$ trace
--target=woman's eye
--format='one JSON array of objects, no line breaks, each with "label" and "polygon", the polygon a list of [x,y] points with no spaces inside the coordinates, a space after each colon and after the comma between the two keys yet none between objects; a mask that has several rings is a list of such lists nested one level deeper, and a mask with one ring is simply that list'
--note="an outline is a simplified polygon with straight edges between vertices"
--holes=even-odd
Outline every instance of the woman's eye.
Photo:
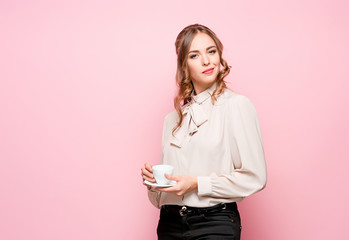
[{"label": "woman's eye", "polygon": [[191,55],[190,58],[192,59],[197,57],[197,54],[193,54],[195,55]]},{"label": "woman's eye", "polygon": [[208,52],[211,53],[213,54],[216,53],[216,50],[212,50]]}]

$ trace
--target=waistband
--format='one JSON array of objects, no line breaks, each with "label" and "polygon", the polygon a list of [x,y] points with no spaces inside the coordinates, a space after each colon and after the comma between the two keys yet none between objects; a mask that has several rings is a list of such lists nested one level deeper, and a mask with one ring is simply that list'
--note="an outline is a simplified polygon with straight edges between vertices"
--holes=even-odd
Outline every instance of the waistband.
[{"label": "waistband", "polygon": [[222,203],[215,205],[211,207],[201,208],[187,206],[171,205],[164,205],[161,207],[161,211],[162,210],[176,214],[179,214],[180,216],[191,215],[198,215],[208,213],[212,213],[219,212],[225,209],[231,209],[229,210],[237,211],[237,206],[236,202],[233,202],[229,203]]}]

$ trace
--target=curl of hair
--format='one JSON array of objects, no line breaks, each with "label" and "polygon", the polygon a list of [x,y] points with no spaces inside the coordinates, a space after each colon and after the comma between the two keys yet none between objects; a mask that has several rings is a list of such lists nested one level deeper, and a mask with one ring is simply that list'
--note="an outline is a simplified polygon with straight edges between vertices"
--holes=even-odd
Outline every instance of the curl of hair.
[{"label": "curl of hair", "polygon": [[214,41],[217,47],[220,59],[220,63],[222,66],[221,70],[218,74],[216,80],[217,86],[211,97],[212,102],[213,104],[217,101],[217,97],[223,92],[226,87],[224,79],[229,73],[231,68],[228,64],[222,57],[223,45],[214,32],[205,26],[198,24],[194,24],[186,27],[181,31],[177,37],[175,44],[177,56],[177,65],[176,80],[178,88],[178,92],[174,99],[174,106],[179,117],[179,121],[172,131],[172,135],[181,126],[183,119],[182,107],[188,103],[192,101],[192,94],[194,90],[193,84],[190,77],[189,69],[187,65],[187,57],[191,43],[195,35],[200,32],[208,34]]}]

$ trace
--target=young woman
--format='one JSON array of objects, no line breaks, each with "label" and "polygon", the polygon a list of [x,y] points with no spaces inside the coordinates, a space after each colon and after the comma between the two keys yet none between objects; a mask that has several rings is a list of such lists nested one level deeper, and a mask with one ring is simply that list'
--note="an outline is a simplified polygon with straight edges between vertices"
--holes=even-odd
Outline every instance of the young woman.
[{"label": "young woman", "polygon": [[[196,24],[185,27],[179,34],[175,42],[177,57],[177,72],[176,76],[179,90],[174,102],[176,111],[171,112],[165,117],[162,138],[162,156],[161,163],[174,166],[174,175],[165,175],[169,179],[177,182],[174,186],[162,188],[148,185],[148,198],[154,206],[161,209],[160,218],[157,229],[158,239],[162,240],[177,239],[240,239],[241,229],[240,215],[236,203],[264,188],[266,183],[266,166],[260,128],[257,113],[251,101],[247,97],[227,89],[224,80],[230,70],[228,64],[222,57],[223,45],[213,31],[203,25]],[[155,184],[151,163],[145,163],[141,170],[143,179]]]}]

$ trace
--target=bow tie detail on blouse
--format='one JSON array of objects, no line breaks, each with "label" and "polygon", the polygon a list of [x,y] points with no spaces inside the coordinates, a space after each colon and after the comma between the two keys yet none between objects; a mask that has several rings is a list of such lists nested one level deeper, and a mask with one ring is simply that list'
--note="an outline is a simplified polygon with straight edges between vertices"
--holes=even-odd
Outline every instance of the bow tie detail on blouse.
[{"label": "bow tie detail on blouse", "polygon": [[206,113],[201,105],[195,102],[193,102],[184,108],[183,112],[183,116],[182,127],[178,128],[175,134],[175,137],[172,136],[172,138],[171,143],[177,146],[177,147],[181,147],[184,140],[187,135],[191,136],[197,132],[199,127],[208,120],[208,117]]},{"label": "bow tie detail on blouse", "polygon": [[202,105],[206,100],[210,99],[212,94],[216,87],[216,84],[213,84],[210,88],[201,93],[197,95],[193,96],[191,102],[186,105],[182,111],[183,115],[183,120],[181,126],[176,131],[170,142],[174,145],[180,148],[182,145],[186,137],[190,137],[196,133],[201,125],[208,121],[208,115],[203,106]]}]

